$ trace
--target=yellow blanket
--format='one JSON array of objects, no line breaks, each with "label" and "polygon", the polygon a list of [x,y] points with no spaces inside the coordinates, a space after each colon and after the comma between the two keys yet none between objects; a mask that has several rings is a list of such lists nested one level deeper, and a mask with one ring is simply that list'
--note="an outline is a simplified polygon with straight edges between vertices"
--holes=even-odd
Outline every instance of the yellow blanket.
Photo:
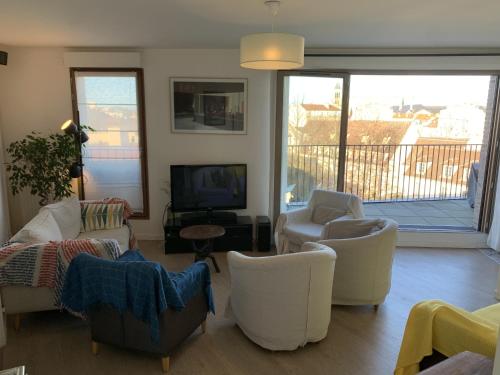
[{"label": "yellow blanket", "polygon": [[500,303],[476,311],[472,313],[441,301],[431,300],[416,304],[412,309],[408,318],[394,375],[413,375],[419,373],[419,364],[423,357],[430,355],[434,349],[449,357],[467,350],[485,355],[492,358],[495,354],[497,335],[500,319]]}]

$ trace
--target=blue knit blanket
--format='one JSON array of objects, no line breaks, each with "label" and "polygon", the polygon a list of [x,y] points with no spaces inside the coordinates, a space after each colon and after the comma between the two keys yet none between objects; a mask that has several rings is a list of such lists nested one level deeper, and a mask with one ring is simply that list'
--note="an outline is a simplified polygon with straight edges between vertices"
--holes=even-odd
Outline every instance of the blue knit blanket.
[{"label": "blue knit blanket", "polygon": [[154,342],[159,342],[159,315],[169,307],[177,311],[182,310],[191,298],[203,290],[205,293],[210,312],[215,313],[211,289],[210,272],[208,265],[204,262],[197,262],[192,265],[182,272],[167,272],[159,263],[147,261],[137,249],[125,253],[116,261],[102,259],[86,254],[81,254],[74,258],[67,271],[61,299],[62,306],[72,312],[86,315],[92,305],[100,303],[109,304],[121,312],[131,311],[136,318],[149,324],[151,331],[151,337]]}]

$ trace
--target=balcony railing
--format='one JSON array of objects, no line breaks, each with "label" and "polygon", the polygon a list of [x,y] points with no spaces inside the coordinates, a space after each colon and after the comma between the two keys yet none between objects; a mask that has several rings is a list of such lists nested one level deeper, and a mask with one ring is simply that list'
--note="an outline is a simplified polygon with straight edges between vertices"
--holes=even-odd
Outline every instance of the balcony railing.
[{"label": "balcony railing", "polygon": [[[462,199],[467,197],[469,178],[475,164],[479,163],[482,144],[405,144],[403,145],[347,145],[345,157],[344,191],[358,195],[365,201],[388,201]],[[317,188],[337,190],[340,145],[290,145],[288,149],[287,203],[292,204],[307,201],[311,190]]]}]

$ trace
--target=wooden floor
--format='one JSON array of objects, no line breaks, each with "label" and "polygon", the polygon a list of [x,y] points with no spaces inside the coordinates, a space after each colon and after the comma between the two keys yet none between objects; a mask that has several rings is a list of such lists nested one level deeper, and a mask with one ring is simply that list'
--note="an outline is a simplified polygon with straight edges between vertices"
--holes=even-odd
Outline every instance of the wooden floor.
[{"label": "wooden floor", "polygon": [[[371,307],[334,307],[328,337],[318,344],[312,344],[293,352],[272,352],[264,350],[249,341],[231,320],[224,319],[224,309],[228,294],[228,273],[224,253],[215,254],[223,273],[212,275],[217,314],[209,317],[207,333],[203,336],[198,329],[172,356],[170,374],[203,374],[226,375],[249,374],[269,375],[288,374],[387,375],[392,374],[407,316],[412,305],[419,301],[427,299],[442,299],[467,309],[473,310],[496,302],[493,293],[496,284],[497,264],[476,250],[410,249],[398,249],[393,270],[393,285],[389,297],[376,313]],[[14,331],[9,320],[8,343],[4,351],[5,367],[26,364],[29,375],[132,374],[161,374],[160,360],[151,356],[101,345],[99,356],[92,356],[88,329],[85,323],[65,313],[45,312],[24,315],[20,332]],[[180,270],[192,263],[192,255],[184,254],[164,256],[160,241],[141,241],[141,248],[148,258],[161,262],[170,270]]]}]

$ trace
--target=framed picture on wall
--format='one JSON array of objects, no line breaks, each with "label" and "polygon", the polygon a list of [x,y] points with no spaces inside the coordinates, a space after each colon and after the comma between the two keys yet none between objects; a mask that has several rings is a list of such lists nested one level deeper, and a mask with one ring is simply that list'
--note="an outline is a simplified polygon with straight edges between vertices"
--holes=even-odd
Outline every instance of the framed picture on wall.
[{"label": "framed picture on wall", "polygon": [[175,133],[199,133],[230,134],[247,134],[247,79],[215,79],[193,78],[170,78],[171,130]]}]

